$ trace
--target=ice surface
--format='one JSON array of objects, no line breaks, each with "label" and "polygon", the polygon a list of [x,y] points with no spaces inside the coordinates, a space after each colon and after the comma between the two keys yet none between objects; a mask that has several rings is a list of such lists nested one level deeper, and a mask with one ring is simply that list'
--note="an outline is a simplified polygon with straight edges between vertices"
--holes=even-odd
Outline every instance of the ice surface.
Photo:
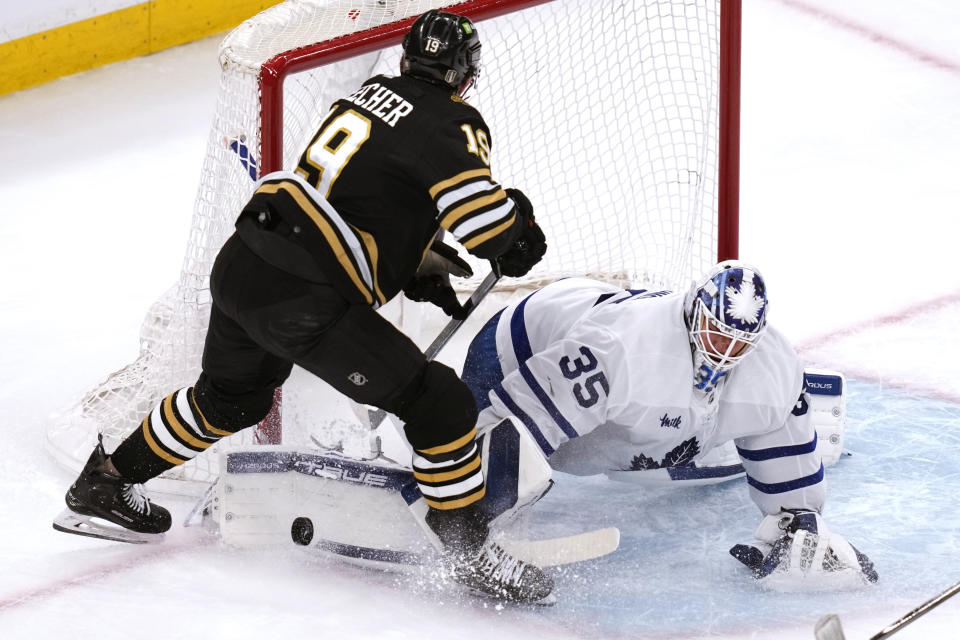
[{"label": "ice surface", "polygon": [[[404,577],[361,570],[296,550],[227,550],[209,542],[195,529],[176,528],[161,547],[134,547],[57,534],[49,527],[71,478],[42,453],[46,415],[135,357],[137,328],[148,305],[177,278],[216,90],[216,38],[78,75],[0,99],[0,274],[0,416],[6,452],[0,471],[0,635],[4,638],[260,638],[333,635],[360,638],[812,638],[813,623],[824,613],[840,612],[849,638],[866,638],[960,578],[960,382],[954,372],[960,351],[955,323],[960,287],[954,249],[960,226],[959,38],[960,10],[952,0],[901,3],[854,0],[745,0],[744,7],[741,255],[765,272],[773,299],[771,317],[812,364],[838,368],[850,376],[847,445],[853,455],[828,470],[829,494],[825,518],[876,562],[882,581],[873,589],[845,594],[789,595],[760,590],[726,551],[732,543],[747,540],[760,519],[741,482],[706,488],[642,490],[602,479],[562,476],[526,525],[537,538],[615,524],[624,534],[619,552],[597,561],[556,571],[558,604],[550,608],[499,608],[430,584],[427,576]],[[897,638],[960,638],[960,599],[954,598],[898,634]],[[463,355],[462,339],[443,358],[453,364]],[[175,516],[184,516],[191,503],[173,501]]]}]

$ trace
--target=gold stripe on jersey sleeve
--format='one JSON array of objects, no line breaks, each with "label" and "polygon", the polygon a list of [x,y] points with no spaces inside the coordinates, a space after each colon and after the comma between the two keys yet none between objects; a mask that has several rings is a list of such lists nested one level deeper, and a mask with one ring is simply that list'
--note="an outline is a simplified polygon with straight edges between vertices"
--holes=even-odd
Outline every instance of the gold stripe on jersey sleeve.
[{"label": "gold stripe on jersey sleeve", "polygon": [[506,199],[506,193],[503,189],[499,189],[492,194],[471,200],[450,211],[441,217],[440,222],[441,226],[449,230],[462,218],[478,209]]},{"label": "gold stripe on jersey sleeve", "polygon": [[259,188],[258,192],[274,194],[281,190],[285,191],[290,194],[301,208],[311,219],[321,232],[350,279],[362,294],[368,304],[373,303],[373,296],[363,282],[354,265],[331,224],[307,197],[298,189],[291,184],[282,182],[273,184],[264,184]]},{"label": "gold stripe on jersey sleeve", "polygon": [[203,424],[203,428],[212,434],[223,437],[233,435],[233,432],[223,430],[213,427],[205,417],[196,402],[194,395],[194,389],[192,386],[189,390],[189,394],[188,401],[192,408],[196,410],[196,415],[199,417]]},{"label": "gold stripe on jersey sleeve", "polygon": [[429,498],[424,495],[424,501],[429,506],[441,510],[448,510],[457,509],[474,503],[482,499],[485,494],[485,485],[481,485],[478,491],[457,500],[441,501],[435,498]]},{"label": "gold stripe on jersey sleeve", "polygon": [[175,394],[171,394],[164,399],[163,404],[163,413],[166,420],[176,436],[184,443],[196,448],[205,450],[210,447],[212,443],[207,442],[200,440],[189,433],[182,423],[177,418],[173,410],[173,404],[172,399]]},{"label": "gold stripe on jersey sleeve", "polygon": [[168,454],[155,440],[150,432],[149,423],[149,414],[142,423],[142,427],[144,438],[148,446],[156,456],[174,465],[179,465],[183,464],[187,461]]},{"label": "gold stripe on jersey sleeve", "polygon": [[516,214],[514,214],[504,223],[488,231],[462,243],[462,245],[467,251],[498,235],[513,225],[516,219]]},{"label": "gold stripe on jersey sleeve", "polygon": [[491,177],[490,169],[482,168],[462,172],[450,178],[437,183],[429,190],[430,197],[435,199],[437,194],[459,183],[478,177]]},{"label": "gold stripe on jersey sleeve", "polygon": [[450,443],[422,450],[416,452],[425,457],[431,455],[438,455],[455,451],[465,446],[474,440],[476,435],[476,428],[472,428],[470,432],[458,439]]},{"label": "gold stripe on jersey sleeve", "polygon": [[478,454],[472,461],[462,467],[447,471],[432,473],[425,473],[415,470],[413,474],[416,480],[424,482],[445,482],[451,480],[464,478],[469,475],[481,466],[481,459]]},{"label": "gold stripe on jersey sleeve", "polygon": [[370,257],[371,276],[373,281],[374,290],[378,301],[381,305],[388,301],[380,289],[378,275],[378,265],[379,251],[375,239],[372,234],[357,228],[350,225],[361,239],[366,247],[368,253]]}]

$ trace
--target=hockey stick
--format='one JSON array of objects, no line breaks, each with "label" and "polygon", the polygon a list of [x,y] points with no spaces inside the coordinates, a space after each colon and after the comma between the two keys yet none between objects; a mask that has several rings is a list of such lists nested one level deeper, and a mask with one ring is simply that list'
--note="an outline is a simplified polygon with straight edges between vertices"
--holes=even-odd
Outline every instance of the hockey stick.
[{"label": "hockey stick", "polygon": [[[474,291],[465,304],[463,317],[451,319],[424,352],[427,361],[432,361],[496,284],[501,277],[499,264],[491,260],[492,270]],[[371,430],[376,429],[386,417],[387,412],[382,409],[368,410],[369,424]]]},{"label": "hockey stick", "polygon": [[616,527],[608,527],[570,536],[541,540],[502,539],[498,541],[507,551],[529,563],[542,567],[563,565],[580,562],[604,556],[616,550],[619,546],[620,532]]},{"label": "hockey stick", "polygon": [[[619,546],[620,532],[615,526],[572,535],[540,540],[504,539],[496,540],[505,550],[527,562],[542,567],[565,565],[602,557],[616,550]],[[429,557],[419,553],[369,548],[323,539],[313,539],[313,526],[308,518],[300,517],[294,521],[291,532],[294,543],[303,546],[310,546],[346,559],[363,563],[375,563],[398,570],[430,563]]]},{"label": "hockey stick", "polygon": [[[881,640],[894,634],[960,591],[960,582],[957,582],[946,590],[911,611],[872,636],[868,640]],[[819,620],[815,628],[815,640],[846,640],[837,614],[828,614]]]}]

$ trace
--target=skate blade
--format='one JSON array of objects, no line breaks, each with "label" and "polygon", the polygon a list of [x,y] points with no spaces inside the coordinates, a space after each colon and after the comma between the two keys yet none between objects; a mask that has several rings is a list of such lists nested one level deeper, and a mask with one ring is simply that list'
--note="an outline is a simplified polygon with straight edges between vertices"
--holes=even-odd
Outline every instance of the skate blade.
[{"label": "skate blade", "polygon": [[148,544],[162,542],[164,534],[156,534],[142,533],[100,523],[91,517],[76,513],[68,508],[59,514],[52,523],[53,528],[62,532],[112,541],[136,544]]},{"label": "skate blade", "polygon": [[552,593],[541,599],[531,603],[527,603],[531,606],[544,607],[554,606],[557,602],[557,597]]},{"label": "skate blade", "polygon": [[481,600],[494,603],[499,606],[514,608],[535,607],[549,607],[555,605],[557,601],[556,596],[552,593],[536,601],[520,601],[503,598],[466,585],[458,585],[462,592],[475,598]]}]

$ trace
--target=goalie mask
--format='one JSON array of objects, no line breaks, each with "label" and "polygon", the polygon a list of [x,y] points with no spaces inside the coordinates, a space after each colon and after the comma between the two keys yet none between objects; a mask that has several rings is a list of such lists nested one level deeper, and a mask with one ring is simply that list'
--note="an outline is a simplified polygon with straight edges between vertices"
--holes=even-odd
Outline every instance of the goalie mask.
[{"label": "goalie mask", "polygon": [[695,365],[698,370],[704,365],[714,373],[721,375],[731,370],[752,348],[761,338],[766,326],[767,297],[765,284],[761,275],[756,269],[740,261],[724,261],[717,265],[698,283],[692,288],[685,307],[690,339],[695,349]]},{"label": "goalie mask", "polygon": [[480,73],[480,41],[475,27],[469,19],[450,13],[432,10],[418,17],[403,41],[403,55],[401,61],[401,73],[422,79],[448,88],[463,96],[476,82]]}]

